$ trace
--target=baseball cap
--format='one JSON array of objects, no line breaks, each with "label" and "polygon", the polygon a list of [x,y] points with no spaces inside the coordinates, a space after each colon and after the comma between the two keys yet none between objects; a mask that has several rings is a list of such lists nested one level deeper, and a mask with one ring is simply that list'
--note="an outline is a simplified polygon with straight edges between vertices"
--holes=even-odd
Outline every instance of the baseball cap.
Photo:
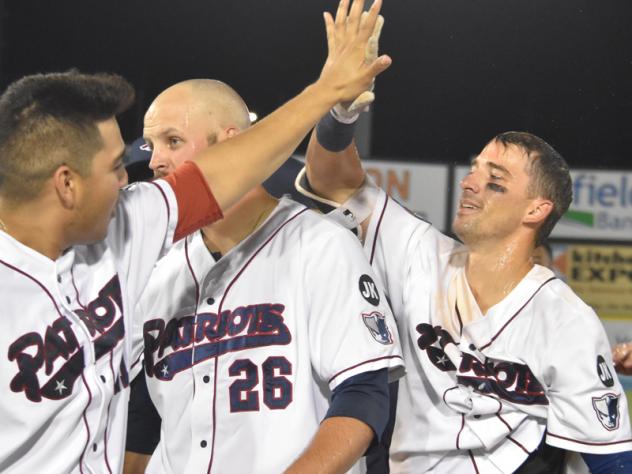
[{"label": "baseball cap", "polygon": [[130,145],[127,145],[125,155],[123,160],[128,174],[128,180],[130,184],[139,181],[148,181],[153,177],[153,173],[149,166],[152,153],[145,141],[142,137],[135,139]]}]

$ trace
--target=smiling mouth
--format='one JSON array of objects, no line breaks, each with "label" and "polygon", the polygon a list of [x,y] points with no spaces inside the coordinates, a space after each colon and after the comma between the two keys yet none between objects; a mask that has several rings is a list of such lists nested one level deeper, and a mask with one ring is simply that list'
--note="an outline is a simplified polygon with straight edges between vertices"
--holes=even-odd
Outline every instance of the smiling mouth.
[{"label": "smiling mouth", "polygon": [[480,210],[480,207],[472,203],[473,202],[465,201],[461,200],[460,202],[459,200],[459,205],[457,213],[460,214],[467,214],[475,212]]}]

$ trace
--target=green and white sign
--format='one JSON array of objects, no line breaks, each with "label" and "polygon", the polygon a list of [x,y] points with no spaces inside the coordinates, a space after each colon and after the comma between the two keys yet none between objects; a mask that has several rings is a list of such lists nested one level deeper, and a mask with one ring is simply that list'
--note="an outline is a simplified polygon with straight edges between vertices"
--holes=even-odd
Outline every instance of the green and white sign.
[{"label": "green and white sign", "polygon": [[587,170],[576,170],[571,172],[573,183],[573,201],[568,212],[563,216],[551,235],[557,238],[567,238],[632,241],[632,172]]}]

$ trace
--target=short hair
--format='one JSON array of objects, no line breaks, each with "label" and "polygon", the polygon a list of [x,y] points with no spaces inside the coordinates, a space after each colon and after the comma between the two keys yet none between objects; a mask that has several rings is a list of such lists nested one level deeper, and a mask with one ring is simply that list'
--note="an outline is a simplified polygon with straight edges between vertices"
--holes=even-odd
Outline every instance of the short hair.
[{"label": "short hair", "polygon": [[512,131],[499,134],[492,140],[505,146],[514,145],[523,150],[530,162],[527,168],[530,175],[530,180],[528,192],[531,197],[542,197],[549,200],[553,203],[553,209],[540,227],[537,232],[534,246],[536,247],[544,243],[556,224],[569,207],[572,200],[572,181],[569,168],[563,157],[550,145],[542,139],[530,133]]},{"label": "short hair", "polygon": [[0,196],[12,202],[22,202],[36,197],[41,191],[43,184],[59,166],[65,164],[81,175],[87,177],[90,173],[92,159],[103,145],[97,123],[111,118],[126,110],[134,102],[134,89],[124,78],[111,74],[83,74],[74,70],[69,72],[30,75],[12,83],[0,97]]}]

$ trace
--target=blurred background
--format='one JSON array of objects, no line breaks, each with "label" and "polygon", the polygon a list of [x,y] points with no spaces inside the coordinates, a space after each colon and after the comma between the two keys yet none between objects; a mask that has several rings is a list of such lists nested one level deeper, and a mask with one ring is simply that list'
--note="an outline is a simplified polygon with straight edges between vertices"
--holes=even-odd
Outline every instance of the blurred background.
[{"label": "blurred background", "polygon": [[[384,0],[386,23],[382,38],[382,50],[393,56],[394,64],[377,82],[378,99],[374,108],[371,146],[373,156],[465,162],[492,136],[501,131],[517,129],[533,131],[553,144],[573,166],[630,167],[628,156],[632,142],[632,2],[618,0]],[[0,0],[0,86],[28,73],[75,68],[85,71],[116,71],[131,80],[138,90],[137,106],[122,122],[126,140],[140,135],[143,112],[154,96],[169,84],[191,77],[213,77],[231,84],[261,117],[316,79],[326,52],[321,11],[335,11],[335,0],[151,0],[102,1]]]},{"label": "blurred background", "polygon": [[[576,199],[551,239],[555,269],[602,318],[612,342],[632,340],[632,2],[618,0],[385,0],[383,15],[387,18],[380,46],[395,59],[393,66],[377,80],[377,102],[362,123],[362,150],[373,176],[395,197],[448,233],[455,197],[467,163],[493,135],[506,130],[528,130],[546,139],[565,156],[573,171]],[[335,0],[155,0],[99,1],[0,0],[0,88],[26,74],[77,68],[84,72],[113,71],[126,77],[137,87],[137,105],[120,119],[125,140],[129,142],[141,135],[144,111],[158,92],[177,81],[197,77],[219,78],[233,86],[261,118],[317,78],[326,53],[321,11],[335,9]]]}]

